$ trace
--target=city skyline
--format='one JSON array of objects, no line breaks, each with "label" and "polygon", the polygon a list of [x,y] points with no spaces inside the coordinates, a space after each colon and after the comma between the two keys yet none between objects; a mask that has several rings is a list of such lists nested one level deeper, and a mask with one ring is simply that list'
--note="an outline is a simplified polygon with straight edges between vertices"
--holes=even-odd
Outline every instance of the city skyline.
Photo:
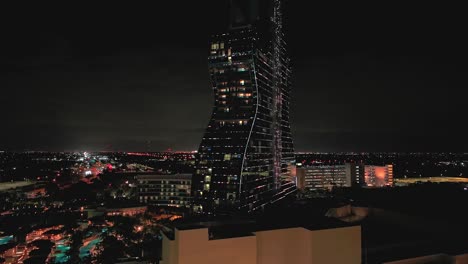
[{"label": "city skyline", "polygon": [[2,125],[0,131],[0,263],[206,264],[373,263],[468,263],[468,218],[460,206],[468,201],[468,139],[464,130],[466,73],[463,7],[385,2],[326,6],[315,1],[273,0],[155,1],[151,7],[130,3],[77,3],[4,6],[0,71]]},{"label": "city skyline", "polygon": [[[4,89],[0,109],[5,115],[0,140],[0,150],[133,150],[196,149],[211,112],[212,98],[207,69],[206,53],[210,34],[219,29],[224,17],[212,11],[223,8],[221,1],[207,1],[206,5],[186,3],[187,10],[179,10],[176,4],[162,3],[157,13],[146,12],[125,16],[122,9],[117,13],[95,11],[83,16],[78,10],[64,15],[42,10],[36,14],[22,13],[6,31],[6,47],[2,51],[2,76],[0,84]],[[462,59],[460,25],[455,18],[427,5],[425,12],[413,12],[414,5],[404,11],[392,8],[370,15],[356,7],[348,13],[320,14],[318,6],[290,1],[286,3],[289,51],[293,59],[292,130],[297,151],[465,151],[468,144],[459,125],[466,112],[462,108],[463,98],[457,94],[464,85]],[[165,12],[161,10],[173,10],[178,12]],[[162,13],[171,13],[172,18]]]}]

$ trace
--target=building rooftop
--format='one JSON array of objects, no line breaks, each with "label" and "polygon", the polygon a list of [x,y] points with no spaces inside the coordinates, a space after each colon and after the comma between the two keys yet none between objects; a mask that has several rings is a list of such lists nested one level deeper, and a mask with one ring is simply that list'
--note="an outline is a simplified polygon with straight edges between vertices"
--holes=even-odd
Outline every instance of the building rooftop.
[{"label": "building rooftop", "polygon": [[294,219],[290,219],[289,221],[276,221],[269,219],[272,221],[265,221],[265,219],[250,220],[246,219],[223,220],[217,221],[195,222],[185,222],[183,221],[176,223],[171,227],[166,229],[165,235],[170,239],[174,239],[174,234],[175,230],[190,230],[208,228],[209,235],[211,240],[248,236],[254,235],[255,232],[292,228],[304,228],[311,231],[338,228],[352,226],[357,226],[360,224],[352,223],[347,223],[336,219],[325,217],[319,217],[308,223]]}]

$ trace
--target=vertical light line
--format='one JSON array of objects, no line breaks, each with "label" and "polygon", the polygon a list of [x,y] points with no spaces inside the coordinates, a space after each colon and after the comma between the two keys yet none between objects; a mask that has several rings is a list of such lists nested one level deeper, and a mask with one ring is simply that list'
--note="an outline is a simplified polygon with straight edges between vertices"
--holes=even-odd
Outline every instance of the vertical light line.
[{"label": "vertical light line", "polygon": [[273,63],[273,130],[274,128],[273,135],[274,137],[273,142],[274,184],[277,190],[281,188],[282,162],[282,129],[281,125],[282,119],[282,93],[281,89],[282,79],[281,69],[282,71],[281,53],[280,49],[281,41],[282,24],[281,17],[281,0],[274,0],[273,23],[274,30],[272,47]]},{"label": "vertical light line", "polygon": [[256,103],[256,107],[254,117],[252,124],[247,141],[244,152],[243,160],[242,161],[240,177],[239,190],[239,196],[241,196],[242,184],[243,175],[242,175],[248,147],[252,133],[257,117],[259,101],[259,91],[258,87],[257,78],[254,55],[252,55],[252,63],[254,75],[256,91],[256,98],[257,96]]}]

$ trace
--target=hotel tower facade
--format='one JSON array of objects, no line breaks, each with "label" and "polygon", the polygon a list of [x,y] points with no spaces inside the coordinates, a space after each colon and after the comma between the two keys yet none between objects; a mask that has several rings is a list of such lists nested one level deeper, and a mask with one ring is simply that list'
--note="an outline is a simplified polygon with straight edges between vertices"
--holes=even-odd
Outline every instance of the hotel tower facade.
[{"label": "hotel tower facade", "polygon": [[295,178],[290,174],[294,163],[294,149],[289,120],[290,104],[291,77],[290,61],[287,55],[282,26],[282,4],[280,0],[231,0],[229,8],[229,25],[225,32],[212,36],[209,54],[209,70],[214,97],[214,105],[211,117],[198,151],[192,183],[192,193],[195,212],[207,213],[225,210],[238,210],[252,212],[281,199],[295,191]]}]

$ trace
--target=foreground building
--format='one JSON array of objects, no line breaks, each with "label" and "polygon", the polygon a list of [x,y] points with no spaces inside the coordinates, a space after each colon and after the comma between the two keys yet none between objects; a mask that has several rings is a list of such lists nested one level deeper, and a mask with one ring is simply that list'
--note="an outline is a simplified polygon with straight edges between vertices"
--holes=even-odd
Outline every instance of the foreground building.
[{"label": "foreground building", "polygon": [[212,115],[199,148],[195,166],[192,189],[195,211],[208,213],[218,210],[233,210],[254,211],[295,191],[295,185],[289,174],[294,161],[294,150],[289,121],[290,93],[290,72],[289,59],[286,54],[286,46],[283,38],[281,4],[281,0],[230,0],[230,19],[227,31],[214,36],[211,41],[209,61],[209,67],[214,95],[214,105]]},{"label": "foreground building", "polygon": [[171,175],[139,175],[135,177],[138,183],[138,187],[139,201],[144,204],[164,207],[168,206],[173,207],[184,207],[189,208],[191,203],[190,188],[191,190],[191,182],[192,174],[173,174]]},{"label": "foreground building", "polygon": [[345,226],[316,229],[312,227],[287,227],[247,229],[238,226],[234,227],[219,226],[210,228],[205,226],[179,228],[163,235],[162,256],[161,264],[216,264],[220,263],[227,264],[306,264],[315,263],[340,264],[344,263],[353,264],[361,263],[361,226]]}]

